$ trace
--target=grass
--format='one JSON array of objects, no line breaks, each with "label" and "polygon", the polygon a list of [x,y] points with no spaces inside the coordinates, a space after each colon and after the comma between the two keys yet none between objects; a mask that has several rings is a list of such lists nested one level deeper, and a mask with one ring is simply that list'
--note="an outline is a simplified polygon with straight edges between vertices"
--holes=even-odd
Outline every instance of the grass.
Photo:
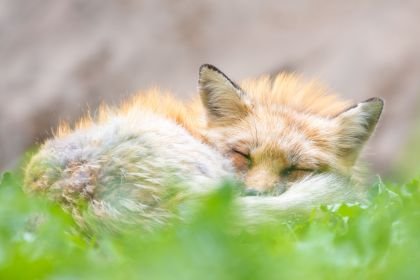
[{"label": "grass", "polygon": [[[122,234],[103,233],[92,238],[88,238],[77,230],[71,218],[57,206],[39,198],[29,198],[21,191],[21,178],[20,174],[4,173],[0,182],[0,279],[289,279],[417,279],[420,274],[420,182],[416,180],[404,185],[386,185],[379,183],[372,187],[372,204],[368,207],[349,205],[324,206],[316,210],[317,214],[298,221],[280,221],[274,224],[263,224],[251,229],[238,228],[232,220],[234,210],[231,203],[233,194],[229,186],[225,186],[205,199],[197,208],[188,222],[176,222],[151,232],[133,231]],[[37,227],[33,225],[38,213],[43,213],[43,223]]]}]

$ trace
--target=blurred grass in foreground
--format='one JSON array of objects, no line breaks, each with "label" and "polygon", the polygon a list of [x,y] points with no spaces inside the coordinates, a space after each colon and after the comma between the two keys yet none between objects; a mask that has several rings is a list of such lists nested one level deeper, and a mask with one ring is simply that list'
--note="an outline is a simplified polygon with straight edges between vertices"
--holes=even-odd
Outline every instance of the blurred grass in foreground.
[{"label": "blurred grass in foreground", "polygon": [[[344,205],[333,207],[322,207],[317,210],[317,214],[302,220],[292,222],[280,221],[276,224],[262,224],[251,229],[238,228],[232,220],[232,201],[233,193],[227,185],[204,200],[198,207],[188,223],[173,223],[153,232],[132,232],[118,235],[107,233],[100,234],[94,239],[87,238],[77,230],[71,218],[57,206],[40,199],[26,197],[21,190],[21,177],[17,174],[5,173],[0,182],[0,279],[190,279],[282,279],[286,278],[309,279],[414,279],[420,276],[420,184],[418,180],[402,186],[378,184],[372,188],[372,205],[366,209],[356,205]],[[44,213],[43,221],[37,230],[33,231],[36,213]]]}]

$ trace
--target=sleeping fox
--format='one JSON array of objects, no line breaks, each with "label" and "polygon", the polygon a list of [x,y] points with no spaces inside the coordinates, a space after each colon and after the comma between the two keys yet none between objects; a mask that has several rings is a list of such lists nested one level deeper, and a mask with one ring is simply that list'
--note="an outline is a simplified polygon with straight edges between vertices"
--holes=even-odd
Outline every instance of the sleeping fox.
[{"label": "sleeping fox", "polygon": [[[86,116],[72,129],[67,125],[61,125],[57,130],[55,137],[45,142],[26,168],[25,187],[28,192],[39,192],[58,202],[71,211],[80,223],[84,223],[86,216],[132,224],[150,225],[164,223],[176,214],[171,211],[168,205],[173,205],[211,191],[223,181],[231,179],[240,181],[244,187],[243,195],[237,197],[235,203],[247,222],[252,223],[280,215],[292,215],[309,211],[314,207],[324,204],[362,200],[366,191],[358,158],[363,147],[375,128],[383,108],[383,101],[376,97],[354,105],[339,99],[326,88],[316,82],[305,82],[291,74],[280,74],[273,78],[265,77],[243,81],[239,86],[214,66],[206,64],[199,69],[199,96],[187,103],[179,102],[169,93],[154,89],[140,93],[117,108],[103,106],[95,117]],[[79,210],[80,201],[86,202],[87,210]]]}]

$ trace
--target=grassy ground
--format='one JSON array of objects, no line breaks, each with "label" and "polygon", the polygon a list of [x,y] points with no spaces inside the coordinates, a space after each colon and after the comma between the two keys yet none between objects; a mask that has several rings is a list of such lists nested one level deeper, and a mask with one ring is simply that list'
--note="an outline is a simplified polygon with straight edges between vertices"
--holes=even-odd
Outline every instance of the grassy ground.
[{"label": "grassy ground", "polygon": [[[418,279],[420,272],[420,182],[416,181],[400,186],[377,184],[372,189],[372,206],[365,208],[354,205],[343,205],[335,207],[320,207],[316,215],[294,222],[280,221],[276,224],[263,224],[250,230],[236,227],[232,221],[233,211],[231,204],[232,193],[229,187],[224,187],[204,200],[188,223],[174,223],[152,232],[136,231],[118,235],[105,233],[90,239],[77,231],[71,218],[58,207],[41,199],[29,198],[22,193],[20,175],[7,173],[2,176],[0,187],[0,279],[223,279],[397,279]],[[34,231],[35,213],[45,213],[44,222]]]}]

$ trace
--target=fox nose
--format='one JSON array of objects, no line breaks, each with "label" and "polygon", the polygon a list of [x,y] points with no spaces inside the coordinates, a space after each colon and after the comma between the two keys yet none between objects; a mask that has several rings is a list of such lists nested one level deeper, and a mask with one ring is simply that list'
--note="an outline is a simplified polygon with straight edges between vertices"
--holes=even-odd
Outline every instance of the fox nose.
[{"label": "fox nose", "polygon": [[244,192],[245,196],[256,196],[269,195],[276,196],[280,195],[286,191],[286,186],[283,184],[276,184],[276,185],[270,188],[263,190],[251,187],[248,187]]},{"label": "fox nose", "polygon": [[256,189],[252,188],[247,188],[244,192],[245,196],[257,196],[262,195],[262,192]]},{"label": "fox nose", "polygon": [[285,185],[283,184],[276,184],[274,188],[274,193],[275,191],[276,195],[280,195],[284,193],[287,189]]}]

